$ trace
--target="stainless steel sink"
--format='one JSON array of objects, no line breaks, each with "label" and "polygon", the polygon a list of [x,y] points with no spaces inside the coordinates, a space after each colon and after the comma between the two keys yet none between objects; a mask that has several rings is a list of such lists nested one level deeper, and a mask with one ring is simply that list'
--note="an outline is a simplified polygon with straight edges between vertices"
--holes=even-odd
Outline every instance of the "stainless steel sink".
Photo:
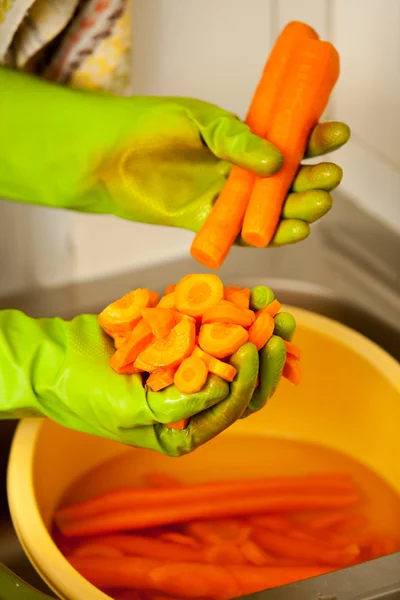
[{"label": "stainless steel sink", "polygon": [[[353,328],[374,341],[400,361],[400,281],[398,259],[400,255],[400,237],[358,209],[349,200],[339,196],[331,218],[317,227],[310,239],[297,247],[266,251],[236,249],[221,269],[221,277],[232,284],[254,285],[265,282],[273,288],[280,300],[286,303],[309,309],[337,320]],[[150,265],[145,269],[138,270],[105,280],[73,285],[62,289],[46,290],[33,290],[28,296],[0,299],[0,308],[18,308],[33,316],[60,316],[66,318],[85,312],[96,313],[110,301],[134,287],[144,286],[160,290],[186,273],[204,271],[189,258],[164,264]],[[7,459],[15,422],[0,422],[0,561],[33,586],[50,594],[46,586],[39,578],[22,551],[14,532],[8,512],[5,485]],[[391,563],[399,574],[397,590],[400,590],[400,558],[389,557],[385,568],[382,562],[374,561],[377,566],[366,569],[374,573],[373,579],[376,583]],[[308,586],[308,593],[295,592],[290,598],[318,598]],[[358,594],[339,596],[345,598],[371,598],[379,595]],[[334,576],[323,590],[332,590],[329,583],[337,581]],[[359,577],[355,574],[353,581],[365,581],[365,576]]]}]

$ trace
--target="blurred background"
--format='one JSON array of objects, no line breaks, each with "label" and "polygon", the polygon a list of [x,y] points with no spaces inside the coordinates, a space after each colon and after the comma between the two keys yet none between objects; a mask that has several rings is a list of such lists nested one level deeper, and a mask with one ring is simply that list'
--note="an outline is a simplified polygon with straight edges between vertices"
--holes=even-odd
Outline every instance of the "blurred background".
[{"label": "blurred background", "polygon": [[[291,19],[303,20],[315,27],[322,38],[333,42],[341,55],[341,75],[325,118],[346,121],[352,128],[351,142],[337,154],[337,159],[344,169],[344,178],[339,192],[368,214],[379,219],[392,232],[400,233],[400,0],[224,0],[133,0],[132,92],[136,94],[193,96],[215,103],[244,117],[267,55],[280,29]],[[34,289],[49,288],[101,278],[187,255],[192,233],[125,222],[112,217],[75,214],[64,211],[22,206],[0,201],[0,296],[5,297]],[[288,253],[295,258],[298,249],[291,248]],[[337,214],[338,199],[332,213]],[[347,225],[351,229],[352,223],[349,217]]]}]

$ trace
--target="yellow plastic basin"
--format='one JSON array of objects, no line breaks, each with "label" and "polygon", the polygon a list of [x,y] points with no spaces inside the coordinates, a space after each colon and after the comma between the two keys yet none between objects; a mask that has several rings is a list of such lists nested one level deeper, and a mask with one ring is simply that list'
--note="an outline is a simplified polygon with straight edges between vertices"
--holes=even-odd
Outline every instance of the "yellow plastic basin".
[{"label": "yellow plastic basin", "polygon": [[[243,436],[255,443],[262,436],[297,439],[320,444],[348,455],[378,474],[400,495],[400,451],[399,434],[400,412],[400,365],[379,347],[359,334],[336,322],[310,312],[290,307],[298,323],[296,342],[302,349],[303,383],[297,390],[283,380],[276,394],[268,406],[255,417],[240,421],[217,439],[192,454],[179,459],[172,459],[150,452],[126,447],[113,442],[67,430],[47,420],[26,420],[20,423],[15,436],[10,457],[8,477],[8,498],[14,526],[25,551],[38,572],[59,597],[65,600],[104,600],[108,597],[90,584],[76,572],[58,550],[48,531],[53,511],[72,483],[86,472],[121,454],[129,453],[129,468],[105,478],[94,477],[93,491],[98,492],[126,483],[134,483],[135,473],[145,470],[162,470],[180,474],[189,480],[220,477],[221,471],[226,477],[261,474],[265,465],[273,465],[274,457],[266,457],[254,452],[252,443],[242,444]],[[229,452],[218,452],[219,448],[228,448]]]}]

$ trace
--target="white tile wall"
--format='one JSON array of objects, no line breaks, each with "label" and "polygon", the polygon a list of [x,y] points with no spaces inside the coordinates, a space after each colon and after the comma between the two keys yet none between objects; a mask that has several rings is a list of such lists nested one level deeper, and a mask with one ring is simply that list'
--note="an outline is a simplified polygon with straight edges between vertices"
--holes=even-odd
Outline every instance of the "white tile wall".
[{"label": "white tile wall", "polygon": [[[315,27],[323,38],[332,40],[340,51],[342,67],[341,77],[327,113],[330,118],[346,120],[354,130],[351,143],[336,156],[346,170],[342,188],[367,209],[400,229],[400,0],[214,0],[134,0],[134,94],[188,95],[217,103],[243,117],[274,37],[285,23],[293,19],[303,20]],[[42,209],[8,205],[0,206],[0,295],[31,285],[55,285],[73,280],[84,280],[160,259],[168,255],[188,252],[191,233],[123,222],[111,217],[88,216]]]}]

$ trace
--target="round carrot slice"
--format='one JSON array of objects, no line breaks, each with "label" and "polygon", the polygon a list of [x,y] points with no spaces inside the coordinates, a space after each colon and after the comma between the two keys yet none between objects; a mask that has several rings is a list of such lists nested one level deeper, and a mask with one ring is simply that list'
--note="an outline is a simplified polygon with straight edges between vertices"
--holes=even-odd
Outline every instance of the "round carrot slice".
[{"label": "round carrot slice", "polygon": [[128,293],[121,298],[107,306],[98,316],[98,322],[103,328],[117,332],[122,332],[129,331],[141,317],[141,313],[142,309],[148,306],[151,299],[149,290],[145,288],[143,289],[140,288]]},{"label": "round carrot slice", "polygon": [[194,321],[188,318],[184,319],[173,328],[167,337],[155,340],[143,350],[135,362],[135,367],[140,368],[148,372],[153,372],[160,368],[177,366],[186,358],[190,355],[193,350],[195,343],[196,329]]},{"label": "round carrot slice", "polygon": [[199,317],[208,309],[217,304],[222,300],[224,291],[222,281],[215,275],[209,274],[199,275],[187,275],[179,282],[175,290],[175,298],[177,310],[180,312],[193,317]]},{"label": "round carrot slice", "polygon": [[224,358],[236,352],[242,345],[248,341],[249,334],[241,325],[218,323],[201,325],[198,342],[199,341],[200,348],[215,358]]},{"label": "round carrot slice", "polygon": [[246,328],[251,326],[255,319],[255,315],[253,311],[239,308],[228,302],[224,301],[210,308],[205,311],[202,317],[202,324],[217,322],[237,324]]},{"label": "round carrot slice", "polygon": [[200,391],[206,381],[208,373],[208,370],[204,362],[199,358],[195,356],[191,356],[183,361],[176,372],[174,378],[174,384],[182,393],[191,394]]}]

